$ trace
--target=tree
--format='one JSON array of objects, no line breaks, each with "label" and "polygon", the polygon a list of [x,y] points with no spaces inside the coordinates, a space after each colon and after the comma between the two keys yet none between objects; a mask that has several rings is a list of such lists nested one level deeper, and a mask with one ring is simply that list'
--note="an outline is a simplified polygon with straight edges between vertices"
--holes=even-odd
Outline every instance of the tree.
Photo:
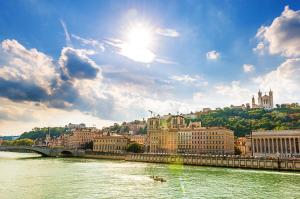
[{"label": "tree", "polygon": [[241,151],[237,146],[234,146],[234,151],[235,155],[241,155],[242,152]]},{"label": "tree", "polygon": [[128,152],[136,153],[140,153],[144,152],[143,146],[137,143],[133,143],[129,144],[129,145],[127,149]]},{"label": "tree", "polygon": [[93,150],[93,141],[92,141],[85,143],[82,148],[85,150],[89,150],[87,149]]},{"label": "tree", "polygon": [[7,140],[3,141],[2,145],[11,146],[32,146],[34,144],[33,140],[29,139],[17,139],[19,140],[15,140],[9,141]]}]

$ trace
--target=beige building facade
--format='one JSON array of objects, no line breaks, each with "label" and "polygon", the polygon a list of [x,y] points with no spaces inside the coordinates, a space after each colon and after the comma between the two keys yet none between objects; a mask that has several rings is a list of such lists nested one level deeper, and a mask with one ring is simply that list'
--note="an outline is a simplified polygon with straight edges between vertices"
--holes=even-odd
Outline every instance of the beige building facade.
[{"label": "beige building facade", "polygon": [[175,116],[171,116],[167,119],[161,119],[158,117],[148,119],[148,123],[149,151],[151,153],[173,153],[196,154],[234,154],[234,136],[233,131],[225,128],[217,127],[202,127],[200,123],[189,123],[189,126],[185,122],[185,118],[179,114]]},{"label": "beige building facade", "polygon": [[141,145],[145,145],[146,139],[146,135],[127,135],[129,136],[125,136],[131,141],[129,142],[134,142],[139,144]]},{"label": "beige building facade", "polygon": [[295,130],[277,130],[261,131],[253,132],[252,135],[248,136],[246,141],[247,149],[247,154],[256,156],[263,157],[267,156],[272,157],[294,157],[292,156],[300,157],[300,129]]},{"label": "beige building facade", "polygon": [[73,131],[69,134],[64,134],[60,136],[49,141],[49,146],[52,147],[58,147],[70,149],[78,149],[82,148],[85,144],[93,141],[93,140],[102,136],[102,132],[99,130],[95,128],[85,128],[81,129],[77,129]]},{"label": "beige building facade", "polygon": [[93,151],[102,152],[121,153],[125,152],[127,149],[129,143],[129,139],[124,136],[104,136],[93,140]]}]

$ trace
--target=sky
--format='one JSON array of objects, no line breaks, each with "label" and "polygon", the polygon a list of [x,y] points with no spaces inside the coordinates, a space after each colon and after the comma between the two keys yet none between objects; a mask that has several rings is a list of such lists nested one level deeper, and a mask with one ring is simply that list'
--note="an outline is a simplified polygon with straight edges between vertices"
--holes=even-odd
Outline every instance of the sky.
[{"label": "sky", "polygon": [[241,0],[231,1],[227,0],[143,1],[108,0],[104,1],[64,0],[43,1],[31,0],[11,1],[0,1],[0,135],[17,135],[34,127],[61,126],[70,123],[83,123],[100,128],[118,122],[146,118],[150,116],[149,110],[161,115],[172,113],[186,113],[199,111],[206,107],[215,108],[250,103],[253,95],[257,97],[258,89],[267,94],[271,88],[274,93],[274,104],[300,102],[300,1]]}]

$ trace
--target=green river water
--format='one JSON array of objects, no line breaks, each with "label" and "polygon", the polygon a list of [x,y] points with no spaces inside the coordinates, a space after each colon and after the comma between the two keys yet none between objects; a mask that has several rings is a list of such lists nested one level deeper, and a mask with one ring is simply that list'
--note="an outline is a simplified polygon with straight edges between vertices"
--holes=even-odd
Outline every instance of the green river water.
[{"label": "green river water", "polygon": [[[24,153],[0,152],[0,199],[78,199],[117,198],[278,198],[282,199],[295,198],[300,198],[300,173],[268,171],[260,170],[248,170],[224,168],[193,166],[143,163],[118,161],[71,158],[43,158],[36,154]],[[167,182],[161,183],[150,178],[151,174],[166,178]]]}]

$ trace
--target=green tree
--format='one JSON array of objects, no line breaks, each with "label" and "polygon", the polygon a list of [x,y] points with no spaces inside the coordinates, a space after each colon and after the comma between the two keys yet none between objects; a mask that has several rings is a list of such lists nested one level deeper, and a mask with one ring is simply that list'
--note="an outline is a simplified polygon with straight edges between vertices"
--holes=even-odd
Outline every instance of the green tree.
[{"label": "green tree", "polygon": [[2,145],[11,146],[32,146],[34,144],[33,140],[29,139],[17,139],[19,140],[7,141],[8,140],[3,141]]},{"label": "green tree", "polygon": [[140,153],[144,152],[143,146],[137,143],[133,143],[129,144],[129,145],[127,149],[128,152],[136,153]]}]

